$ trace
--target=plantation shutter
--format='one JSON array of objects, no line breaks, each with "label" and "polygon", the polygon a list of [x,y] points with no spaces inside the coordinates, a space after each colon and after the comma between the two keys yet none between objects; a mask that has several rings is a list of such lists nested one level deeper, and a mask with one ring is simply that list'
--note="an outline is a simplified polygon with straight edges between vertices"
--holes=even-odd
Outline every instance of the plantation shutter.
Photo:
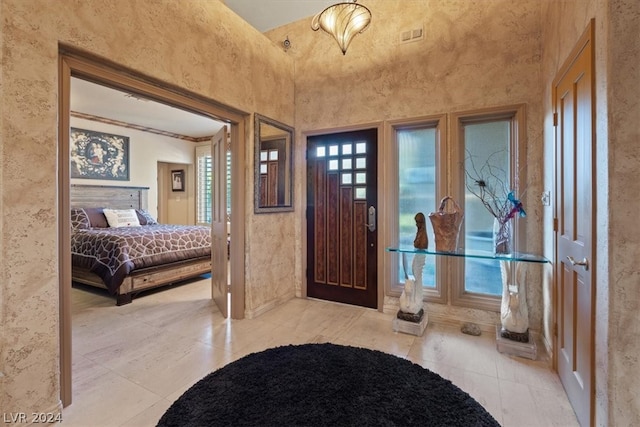
[{"label": "plantation shutter", "polygon": [[202,225],[207,225],[211,223],[211,210],[212,199],[211,195],[212,175],[211,149],[209,145],[196,146],[196,223]]},{"label": "plantation shutter", "polygon": [[[196,149],[196,206],[196,220],[197,224],[207,225],[211,223],[211,209],[212,199],[211,195],[212,175],[212,166],[211,149],[209,145],[196,146]],[[226,178],[227,194],[227,214],[230,218],[231,194],[231,158],[230,147],[227,147],[226,159],[227,165],[227,174]]]}]

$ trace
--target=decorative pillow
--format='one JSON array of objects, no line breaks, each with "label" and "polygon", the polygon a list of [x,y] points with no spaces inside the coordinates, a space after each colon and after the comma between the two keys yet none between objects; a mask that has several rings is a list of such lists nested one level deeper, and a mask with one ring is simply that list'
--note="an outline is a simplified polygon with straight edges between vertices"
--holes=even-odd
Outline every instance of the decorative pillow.
[{"label": "decorative pillow", "polygon": [[138,217],[140,225],[157,225],[158,223],[151,215],[150,213],[145,210],[141,209],[136,209],[136,213]]},{"label": "decorative pillow", "polygon": [[95,228],[105,228],[110,227],[105,216],[103,213],[103,208],[84,208],[84,212],[85,211],[89,219],[90,227]]},{"label": "decorative pillow", "polygon": [[90,219],[84,209],[80,208],[72,208],[71,211],[71,226],[73,231],[81,229],[87,229],[91,227]]},{"label": "decorative pillow", "polygon": [[110,227],[116,228],[121,227],[136,227],[141,225],[139,221],[135,209],[124,209],[120,210],[110,209],[103,209],[104,214]]}]

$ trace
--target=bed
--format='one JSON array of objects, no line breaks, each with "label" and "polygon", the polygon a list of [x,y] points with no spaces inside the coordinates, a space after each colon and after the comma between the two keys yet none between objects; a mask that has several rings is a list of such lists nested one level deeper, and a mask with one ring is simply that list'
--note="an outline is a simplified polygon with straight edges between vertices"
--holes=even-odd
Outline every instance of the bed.
[{"label": "bed", "polygon": [[209,226],[187,226],[159,224],[147,212],[147,187],[129,187],[72,185],[70,194],[71,216],[72,278],[73,282],[107,289],[111,295],[115,296],[117,305],[129,304],[137,293],[211,272],[211,235]]}]

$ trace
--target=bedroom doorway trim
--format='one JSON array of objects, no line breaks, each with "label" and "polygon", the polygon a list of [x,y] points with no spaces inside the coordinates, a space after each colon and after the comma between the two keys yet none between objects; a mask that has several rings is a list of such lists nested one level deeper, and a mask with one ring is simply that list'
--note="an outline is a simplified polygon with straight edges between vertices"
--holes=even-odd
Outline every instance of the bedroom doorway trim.
[{"label": "bedroom doorway trim", "polygon": [[[245,148],[246,144],[245,121],[248,114],[197,94],[149,77],[104,59],[65,45],[59,45],[59,112],[58,135],[58,206],[60,327],[60,372],[61,400],[64,407],[72,403],[71,376],[72,372],[71,313],[71,277],[70,208],[69,190],[70,186],[69,147],[71,77],[77,77],[99,84],[141,95],[147,98],[228,123],[230,127],[232,158],[232,175],[233,189],[245,189]],[[231,297],[230,318],[239,319],[244,318],[245,282],[245,267],[244,263],[245,241],[245,228],[244,221],[231,221],[231,235],[234,240],[230,254]],[[244,218],[246,209],[243,194],[231,198],[231,210],[236,218]]]}]

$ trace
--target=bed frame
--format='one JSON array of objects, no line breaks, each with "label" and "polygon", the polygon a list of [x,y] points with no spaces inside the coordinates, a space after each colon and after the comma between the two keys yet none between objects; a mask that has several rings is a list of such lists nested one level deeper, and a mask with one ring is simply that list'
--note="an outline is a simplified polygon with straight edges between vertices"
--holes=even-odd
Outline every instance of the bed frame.
[{"label": "bed frame", "polygon": [[[116,295],[116,302],[118,306],[130,303],[134,295],[142,291],[163,286],[211,272],[211,257],[204,257],[191,260],[183,261],[137,270],[126,276]],[[83,208],[102,207],[116,209],[147,209],[148,201],[148,187],[97,186],[90,185],[71,185],[70,200],[70,208]],[[84,268],[72,266],[72,281],[78,283],[107,289],[100,277]]]}]

